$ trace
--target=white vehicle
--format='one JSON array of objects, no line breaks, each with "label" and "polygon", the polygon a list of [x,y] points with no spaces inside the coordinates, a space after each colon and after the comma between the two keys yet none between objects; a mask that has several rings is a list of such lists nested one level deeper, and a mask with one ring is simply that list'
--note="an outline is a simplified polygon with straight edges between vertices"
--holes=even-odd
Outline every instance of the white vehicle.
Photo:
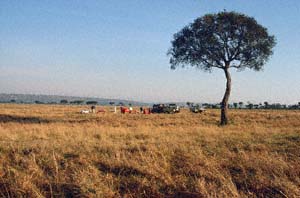
[{"label": "white vehicle", "polygon": [[202,107],[199,105],[193,105],[191,106],[190,107],[190,111],[194,113],[201,113],[206,111],[204,107]]}]

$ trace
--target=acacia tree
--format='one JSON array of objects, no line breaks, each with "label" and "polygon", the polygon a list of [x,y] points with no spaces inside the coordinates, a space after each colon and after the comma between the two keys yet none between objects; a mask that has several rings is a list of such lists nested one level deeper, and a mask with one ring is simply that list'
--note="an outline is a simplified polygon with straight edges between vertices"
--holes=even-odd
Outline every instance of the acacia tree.
[{"label": "acacia tree", "polygon": [[223,70],[227,81],[225,93],[221,103],[221,125],[226,125],[228,122],[228,102],[231,90],[231,76],[229,70],[230,68],[234,68],[240,70],[247,68],[257,71],[261,70],[270,57],[273,53],[273,48],[276,44],[274,36],[268,34],[268,32],[266,28],[257,23],[257,21],[253,18],[240,13],[223,11],[216,14],[208,14],[196,19],[193,23],[189,24],[180,31],[174,35],[174,40],[171,42],[172,46],[169,50],[171,69],[175,69],[179,66],[183,67],[188,65],[210,72],[215,68]]}]

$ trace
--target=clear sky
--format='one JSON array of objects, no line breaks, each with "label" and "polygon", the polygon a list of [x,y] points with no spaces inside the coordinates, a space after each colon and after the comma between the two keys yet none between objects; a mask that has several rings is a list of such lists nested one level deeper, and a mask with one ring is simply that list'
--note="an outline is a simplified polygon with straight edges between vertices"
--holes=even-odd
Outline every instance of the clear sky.
[{"label": "clear sky", "polygon": [[224,10],[241,12],[253,17],[261,24],[268,28],[270,34],[276,35],[277,43],[274,54],[266,65],[264,71],[256,72],[248,70],[241,72],[232,71],[233,84],[230,102],[244,101],[259,102],[267,101],[271,102],[294,103],[300,101],[300,0],[294,0],[150,0],[17,0],[0,0],[0,93],[22,93],[63,95],[129,99],[150,102],[185,101],[202,102],[220,102],[225,90],[225,78],[222,72],[215,70],[211,73],[206,73],[193,68],[170,70],[169,58],[166,54],[174,33],[178,31],[196,18],[208,13],[214,13]]}]

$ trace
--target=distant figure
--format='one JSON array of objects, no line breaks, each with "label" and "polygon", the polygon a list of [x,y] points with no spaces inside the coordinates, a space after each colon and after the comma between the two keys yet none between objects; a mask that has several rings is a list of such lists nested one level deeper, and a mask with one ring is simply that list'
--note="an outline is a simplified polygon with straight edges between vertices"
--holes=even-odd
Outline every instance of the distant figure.
[{"label": "distant figure", "polygon": [[149,108],[144,108],[143,110],[143,114],[150,114],[151,113],[151,109]]},{"label": "distant figure", "polygon": [[114,106],[114,113],[117,113],[117,108],[118,107]]},{"label": "distant figure", "polygon": [[141,105],[140,109],[140,113],[143,113],[143,107]]},{"label": "distant figure", "polygon": [[130,114],[133,110],[132,106],[130,106],[129,108],[129,112]]},{"label": "distant figure", "polygon": [[94,106],[91,106],[91,112],[94,113],[96,112],[96,106],[92,105]]}]

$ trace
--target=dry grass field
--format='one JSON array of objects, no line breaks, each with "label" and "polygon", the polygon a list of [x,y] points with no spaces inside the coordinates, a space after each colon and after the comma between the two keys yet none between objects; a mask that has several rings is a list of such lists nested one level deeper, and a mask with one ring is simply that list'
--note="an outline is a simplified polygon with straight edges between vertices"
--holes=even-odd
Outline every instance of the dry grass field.
[{"label": "dry grass field", "polygon": [[240,197],[300,197],[300,111],[252,110],[230,110],[230,125],[225,127],[218,127],[219,111],[215,110],[209,110],[204,114],[192,114],[186,110],[178,114],[151,115],[129,114],[125,115],[109,113],[83,115],[78,112],[85,107],[79,106],[41,105],[24,105],[0,104],[0,197],[136,197]]}]

